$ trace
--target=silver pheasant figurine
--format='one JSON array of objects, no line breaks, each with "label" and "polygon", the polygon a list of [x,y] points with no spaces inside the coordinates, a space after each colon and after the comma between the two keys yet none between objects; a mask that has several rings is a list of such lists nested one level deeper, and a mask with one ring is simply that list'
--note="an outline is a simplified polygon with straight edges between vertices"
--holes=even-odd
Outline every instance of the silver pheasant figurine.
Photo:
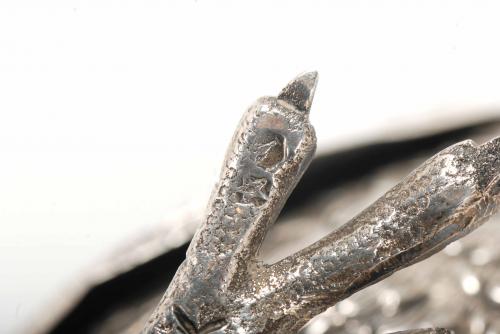
[{"label": "silver pheasant figurine", "polygon": [[[264,264],[257,259],[259,248],[287,199],[311,161],[316,147],[315,134],[308,117],[317,82],[317,72],[311,72],[299,76],[288,84],[277,97],[261,97],[244,114],[227,152],[219,181],[212,194],[206,214],[189,247],[186,259],[179,268],[167,291],[145,327],[142,333],[177,333],[188,334],[229,333],[233,334],[296,333],[308,320],[345,298],[403,268],[430,256],[477,227],[498,210],[500,202],[500,137],[479,146],[470,141],[461,142],[446,149],[432,157],[374,203],[346,224],[310,246],[274,264]],[[447,333],[440,329],[431,329],[424,333]]]}]

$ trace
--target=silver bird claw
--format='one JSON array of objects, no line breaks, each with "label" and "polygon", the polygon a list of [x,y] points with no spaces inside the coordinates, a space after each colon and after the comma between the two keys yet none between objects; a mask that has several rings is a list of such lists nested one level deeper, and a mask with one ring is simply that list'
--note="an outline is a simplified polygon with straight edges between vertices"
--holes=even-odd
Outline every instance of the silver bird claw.
[{"label": "silver bird claw", "polygon": [[295,333],[310,319],[353,293],[437,252],[448,244],[472,231],[498,210],[500,202],[500,137],[479,146],[467,141],[453,145],[432,157],[374,203],[346,224],[312,245],[274,264],[263,264],[257,260],[258,251],[268,230],[275,221],[285,202],[311,161],[316,147],[315,134],[308,117],[317,81],[317,72],[300,75],[288,84],[277,97],[261,97],[244,114],[227,152],[220,177],[209,202],[207,212],[188,249],[186,259],[179,268],[167,291],[145,327],[143,333],[179,333],[188,334],[229,333],[234,334]]}]

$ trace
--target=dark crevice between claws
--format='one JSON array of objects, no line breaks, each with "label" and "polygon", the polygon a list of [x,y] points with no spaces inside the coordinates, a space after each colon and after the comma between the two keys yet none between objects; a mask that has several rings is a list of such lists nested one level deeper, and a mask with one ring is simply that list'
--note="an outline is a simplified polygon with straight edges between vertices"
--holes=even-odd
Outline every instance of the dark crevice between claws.
[{"label": "dark crevice between claws", "polygon": [[197,334],[197,332],[195,324],[191,320],[183,309],[178,305],[174,304],[172,307],[172,312],[175,318],[179,328],[182,330],[183,334]]}]

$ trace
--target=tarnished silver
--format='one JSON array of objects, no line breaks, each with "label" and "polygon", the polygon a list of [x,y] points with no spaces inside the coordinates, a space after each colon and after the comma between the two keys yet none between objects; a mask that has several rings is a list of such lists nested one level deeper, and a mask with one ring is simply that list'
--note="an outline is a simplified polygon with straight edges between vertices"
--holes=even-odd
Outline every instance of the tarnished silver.
[{"label": "tarnished silver", "polygon": [[245,113],[232,141],[221,174],[221,179],[210,200],[207,213],[188,250],[185,262],[181,265],[162,300],[144,329],[144,333],[249,333],[292,333],[298,331],[309,319],[361,289],[382,279],[395,271],[426,258],[476,228],[498,209],[500,202],[500,137],[478,147],[470,140],[451,146],[431,158],[359,215],[318,242],[274,264],[263,264],[257,260],[257,253],[269,228],[275,220],[287,198],[307,167],[314,153],[316,139],[308,118],[318,75],[314,72],[297,77],[278,96],[261,98]]}]

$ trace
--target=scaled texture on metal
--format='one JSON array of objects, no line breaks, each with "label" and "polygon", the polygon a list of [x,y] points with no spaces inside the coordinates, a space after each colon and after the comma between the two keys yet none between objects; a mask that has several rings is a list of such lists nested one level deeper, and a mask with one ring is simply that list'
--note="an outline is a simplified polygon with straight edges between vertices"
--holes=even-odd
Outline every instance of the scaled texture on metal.
[{"label": "scaled texture on metal", "polygon": [[479,146],[468,140],[449,147],[428,160],[378,200],[350,221],[316,243],[274,264],[262,264],[257,258],[259,248],[289,195],[303,174],[312,158],[315,148],[315,135],[308,118],[318,75],[314,72],[298,76],[276,97],[261,98],[245,113],[231,143],[222,169],[220,181],[215,188],[209,203],[207,213],[188,250],[185,262],[181,265],[163,298],[144,329],[144,333],[231,333],[244,334],[296,332],[311,318],[357,291],[386,277],[395,271],[424,259],[476,228],[497,210],[500,203],[500,137]]}]

